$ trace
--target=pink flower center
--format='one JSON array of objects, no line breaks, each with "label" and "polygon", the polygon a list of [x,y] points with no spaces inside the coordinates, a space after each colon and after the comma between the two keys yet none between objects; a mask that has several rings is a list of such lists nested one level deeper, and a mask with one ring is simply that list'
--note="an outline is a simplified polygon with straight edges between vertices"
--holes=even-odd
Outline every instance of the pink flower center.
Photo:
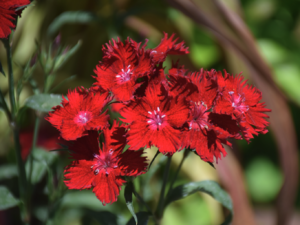
[{"label": "pink flower center", "polygon": [[162,113],[159,107],[157,107],[157,110],[151,111],[153,112],[148,111],[147,122],[149,124],[150,128],[154,129],[158,129],[163,127],[162,126],[166,120],[165,115],[166,117],[166,115]]},{"label": "pink flower center", "polygon": [[240,95],[242,94],[236,94],[232,91],[231,91],[229,92],[228,92],[230,96],[230,100],[232,104],[232,108],[233,107],[237,110],[242,113],[247,112],[249,110],[249,106],[245,104],[245,98],[244,94]]},{"label": "pink flower center", "polygon": [[189,127],[190,131],[191,129],[199,131],[201,129],[208,129],[208,126],[209,124],[207,120],[208,120],[208,115],[207,108],[204,104],[202,101],[202,103],[198,102],[197,104],[195,101],[195,105],[192,107],[191,111],[192,119],[189,123]]},{"label": "pink flower center", "polygon": [[130,64],[127,68],[127,70],[125,69],[126,70],[122,69],[121,72],[117,75],[116,76],[117,80],[121,82],[126,82],[130,80],[131,78],[131,76],[133,72],[131,72],[132,70],[130,68],[131,65]]},{"label": "pink flower center", "polygon": [[87,111],[80,111],[74,119],[74,122],[80,125],[84,125],[91,120],[92,116],[92,113]]},{"label": "pink flower center", "polygon": [[107,152],[102,152],[102,154],[98,155],[99,154],[94,154],[94,165],[90,167],[94,172],[95,175],[99,174],[99,172],[104,172],[108,175],[111,172],[118,167],[117,160],[119,159],[113,156],[113,151],[112,149]]}]

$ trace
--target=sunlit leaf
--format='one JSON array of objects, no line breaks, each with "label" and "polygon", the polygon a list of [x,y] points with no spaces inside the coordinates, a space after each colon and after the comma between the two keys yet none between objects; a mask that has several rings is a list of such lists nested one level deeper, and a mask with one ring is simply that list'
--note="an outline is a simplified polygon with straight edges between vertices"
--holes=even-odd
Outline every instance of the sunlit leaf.
[{"label": "sunlit leaf", "polygon": [[61,95],[53,94],[38,94],[40,95],[35,95],[31,96],[26,100],[25,105],[26,106],[33,109],[43,112],[48,112],[52,110],[52,107],[59,105],[61,105],[60,104],[62,100],[62,96]]},{"label": "sunlit leaf", "polygon": [[233,210],[232,202],[230,196],[221,188],[217,182],[208,180],[207,181],[193,182],[178,186],[172,190],[167,198],[165,203],[165,207],[172,202],[186,197],[196,192],[200,191],[208,194],[223,205],[226,208],[230,211],[230,214],[222,225],[225,225],[230,223],[232,218]]},{"label": "sunlit leaf", "polygon": [[7,187],[3,186],[0,186],[0,210],[5,210],[9,208],[13,207],[19,204],[20,201],[14,197],[10,191],[9,191]]}]

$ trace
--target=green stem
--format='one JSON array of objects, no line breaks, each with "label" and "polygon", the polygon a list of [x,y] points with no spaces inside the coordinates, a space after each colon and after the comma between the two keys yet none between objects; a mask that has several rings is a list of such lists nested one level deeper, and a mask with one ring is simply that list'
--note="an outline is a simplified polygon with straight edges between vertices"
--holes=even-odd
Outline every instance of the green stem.
[{"label": "green stem", "polygon": [[9,122],[10,120],[11,122],[11,115],[5,100],[3,95],[0,89],[0,105],[2,105],[4,111],[7,116]]},{"label": "green stem", "polygon": [[21,148],[19,138],[19,132],[16,119],[17,115],[16,110],[16,104],[14,90],[14,81],[12,64],[12,60],[11,49],[9,41],[9,37],[6,39],[2,39],[2,43],[3,42],[6,49],[7,55],[8,73],[9,93],[9,97],[11,105],[11,117],[10,124],[13,130],[14,141],[15,147],[16,158],[18,169],[19,188],[20,196],[24,204],[21,209],[22,211],[24,223],[29,221],[28,208],[28,201],[27,192],[28,186],[25,169],[25,166],[21,156]]},{"label": "green stem", "polygon": [[37,115],[35,122],[34,132],[33,137],[32,146],[29,157],[30,162],[29,175],[28,181],[31,182],[32,171],[33,165],[33,157],[32,152],[36,147],[37,140],[38,136],[38,132],[40,123],[40,117]]},{"label": "green stem", "polygon": [[168,157],[167,163],[165,168],[163,178],[163,182],[160,194],[158,205],[156,211],[157,218],[160,219],[162,218],[164,207],[165,195],[165,191],[168,178],[169,174],[171,161],[171,157]]},{"label": "green stem", "polygon": [[11,112],[13,122],[15,120],[16,112],[16,107],[14,89],[14,81],[12,65],[12,60],[11,49],[9,41],[9,37],[6,39],[2,39],[2,43],[3,42],[6,49],[7,56],[8,72],[9,72],[8,74],[9,92],[9,96],[11,107]]},{"label": "green stem", "polygon": [[171,182],[169,189],[167,193],[167,197],[169,195],[173,188],[173,186],[178,176],[184,161],[187,157],[190,151],[188,150],[190,149],[185,149],[184,152],[182,159],[179,165]]},{"label": "green stem", "polygon": [[148,213],[151,214],[156,225],[157,223],[158,225],[158,222],[155,216],[148,205],[138,193],[138,191],[137,193],[134,189],[134,194],[139,201],[140,202],[144,205],[147,210]]}]

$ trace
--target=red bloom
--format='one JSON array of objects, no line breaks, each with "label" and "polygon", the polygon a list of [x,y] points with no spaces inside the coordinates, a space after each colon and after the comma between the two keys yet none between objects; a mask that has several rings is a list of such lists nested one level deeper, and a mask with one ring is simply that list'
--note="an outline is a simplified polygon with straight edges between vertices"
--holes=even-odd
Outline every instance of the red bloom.
[{"label": "red bloom", "polygon": [[109,117],[106,112],[102,113],[102,110],[111,99],[108,95],[108,93],[104,94],[88,92],[79,88],[78,90],[71,91],[67,94],[68,100],[63,98],[62,107],[58,106],[54,107],[54,111],[49,112],[49,117],[46,118],[50,123],[60,131],[63,138],[67,140],[74,140],[78,138],[87,134],[86,131],[91,130],[97,130],[102,129],[108,126],[108,121]]},{"label": "red bloom", "polygon": [[264,119],[270,117],[264,113],[272,110],[265,108],[265,104],[259,102],[262,98],[261,92],[256,88],[248,84],[244,81],[242,76],[238,76],[234,77],[229,74],[225,72],[225,78],[220,82],[224,83],[224,87],[222,92],[216,103],[214,110],[214,112],[220,113],[224,113],[232,116],[233,119],[237,119],[241,127],[244,138],[248,141],[253,138],[253,134],[258,135],[259,132],[264,134],[268,132],[266,128],[269,123]]},{"label": "red bloom", "polygon": [[130,100],[133,96],[134,91],[143,83],[137,83],[137,79],[151,72],[153,65],[148,51],[145,52],[144,49],[135,49],[131,43],[129,39],[127,39],[124,44],[119,40],[117,41],[113,40],[113,46],[111,43],[106,45],[107,49],[103,48],[104,55],[103,61],[99,63],[99,64],[94,71],[97,76],[95,77],[97,81],[94,85],[102,87],[104,90],[112,92],[117,100],[126,101]]},{"label": "red bloom", "polygon": [[11,33],[11,29],[15,28],[15,24],[13,22],[15,19],[17,15],[17,13],[15,10],[19,7],[24,6],[30,4],[30,1],[28,0],[0,0],[0,22],[1,20],[0,27],[0,38],[5,38]]},{"label": "red bloom", "polygon": [[177,38],[174,40],[173,41],[174,35],[173,33],[170,37],[169,39],[167,33],[164,33],[164,38],[162,38],[161,42],[157,47],[152,50],[151,51],[151,56],[153,57],[153,61],[156,63],[163,62],[165,59],[167,55],[178,55],[187,54],[189,53],[188,49],[189,48],[184,46],[184,42],[181,42],[177,44],[174,44],[177,42],[178,38]]},{"label": "red bloom", "polygon": [[128,139],[127,137],[128,143],[134,150],[142,147],[154,145],[159,148],[159,151],[165,154],[168,153],[172,154],[179,150],[181,146],[180,137],[181,133],[180,129],[186,121],[188,114],[188,107],[186,103],[182,98],[176,101],[168,96],[167,93],[162,84],[158,84],[150,83],[145,92],[145,96],[129,103],[121,112],[121,116],[125,118],[123,121],[129,124]]},{"label": "red bloom", "polygon": [[72,145],[68,146],[71,151],[71,156],[74,160],[65,170],[65,183],[69,189],[87,189],[92,188],[96,196],[103,204],[112,203],[116,201],[122,185],[126,182],[123,176],[137,176],[144,173],[147,168],[146,157],[142,157],[143,151],[127,151],[123,153],[122,152],[126,144],[125,131],[125,127],[118,127],[115,122],[112,128],[104,130],[104,141],[101,148],[99,148],[98,138],[99,136],[96,131],[89,131],[88,135],[78,139]]},{"label": "red bloom", "polygon": [[187,130],[183,132],[182,140],[183,146],[195,149],[197,153],[204,161],[213,162],[215,156],[216,160],[221,157],[221,153],[226,157],[226,152],[222,144],[232,145],[227,140],[227,138],[232,137],[240,139],[240,130],[235,121],[230,116],[222,114],[212,113],[211,111],[217,96],[217,87],[211,82],[210,75],[213,71],[206,71],[202,70],[197,73],[190,73],[186,76],[184,76],[185,71],[181,69],[172,68],[169,72],[171,91],[173,96],[185,96],[190,103],[189,117],[187,120]]}]

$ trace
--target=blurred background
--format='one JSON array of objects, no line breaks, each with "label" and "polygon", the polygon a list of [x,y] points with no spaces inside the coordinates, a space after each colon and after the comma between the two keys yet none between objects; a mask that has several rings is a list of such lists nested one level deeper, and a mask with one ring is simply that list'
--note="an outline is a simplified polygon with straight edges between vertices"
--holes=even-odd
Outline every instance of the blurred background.
[{"label": "blurred background", "polygon": [[[16,83],[22,76],[24,66],[36,52],[36,43],[46,47],[53,41],[58,32],[49,34],[48,30],[51,23],[58,17],[68,11],[88,11],[97,19],[91,21],[84,18],[78,18],[74,21],[62,21],[58,29],[62,45],[72,47],[81,39],[81,46],[77,51],[55,74],[54,86],[70,76],[77,75],[56,89],[54,93],[64,94],[78,86],[90,87],[94,81],[91,75],[102,56],[101,46],[113,38],[124,40],[129,37],[139,42],[148,39],[148,47],[154,47],[159,44],[164,32],[170,35],[174,33],[189,46],[190,55],[169,57],[165,65],[166,69],[170,68],[171,61],[179,59],[179,63],[193,72],[201,68],[208,69],[226,70],[232,74],[241,74],[262,91],[267,108],[271,108],[269,133],[254,138],[249,145],[246,141],[233,141],[233,149],[227,149],[228,156],[215,165],[216,169],[201,161],[199,157],[190,155],[184,164],[177,184],[208,179],[215,180],[231,195],[234,206],[234,217],[233,224],[290,225],[300,224],[299,167],[298,141],[300,132],[300,0],[151,0],[88,0],[82,1],[60,0],[39,0],[23,11],[13,38],[13,62]],[[130,217],[122,192],[117,203],[103,207],[91,191],[70,191],[65,189],[55,216],[55,224],[101,224],[101,219],[97,219],[102,211],[118,212],[120,221],[127,221]],[[163,224],[217,225],[224,221],[224,211],[220,204],[206,194],[194,194],[193,196],[173,203],[166,209]],[[39,224],[48,219],[51,199],[47,199],[47,175],[45,170],[37,181],[34,191],[33,224]],[[12,134],[4,112],[0,110],[0,166],[14,163]],[[21,120],[21,142],[25,158],[31,142],[35,112],[26,108],[25,113]],[[41,125],[38,146],[47,150],[56,148],[57,133],[44,120]],[[67,155],[63,154],[53,159],[54,179],[57,184],[62,178],[63,167],[69,162]],[[160,189],[160,170],[151,181],[148,199],[154,206]],[[18,224],[19,219],[12,216],[18,214],[17,207],[4,211],[0,211],[0,224]],[[13,172],[0,172],[0,183],[11,187],[14,194],[18,197],[18,188],[12,186],[17,180]],[[33,94],[30,86],[26,83],[20,95],[21,107],[27,98]],[[41,89],[43,85],[41,68],[37,65],[33,77]],[[7,77],[0,75],[0,88],[8,99],[8,88]],[[5,49],[0,42],[0,61],[7,72]],[[173,171],[179,163],[182,155],[176,153],[172,165]],[[149,158],[153,157],[155,150],[149,150]]]}]

